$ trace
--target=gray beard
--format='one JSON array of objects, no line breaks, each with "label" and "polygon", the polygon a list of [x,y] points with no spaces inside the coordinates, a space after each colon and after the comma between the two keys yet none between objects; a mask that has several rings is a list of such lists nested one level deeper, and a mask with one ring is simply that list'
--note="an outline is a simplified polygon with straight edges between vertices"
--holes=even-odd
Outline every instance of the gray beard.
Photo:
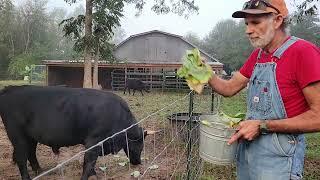
[{"label": "gray beard", "polygon": [[251,44],[254,48],[264,48],[271,43],[275,35],[275,32],[270,26],[267,30],[267,31],[262,37],[257,40],[252,41],[254,40],[249,39]]}]

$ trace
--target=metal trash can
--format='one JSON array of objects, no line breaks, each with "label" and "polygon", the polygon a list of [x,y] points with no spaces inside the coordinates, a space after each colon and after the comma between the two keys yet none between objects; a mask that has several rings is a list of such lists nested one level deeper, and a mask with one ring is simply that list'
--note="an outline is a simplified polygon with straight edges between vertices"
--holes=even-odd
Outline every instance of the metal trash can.
[{"label": "metal trash can", "polygon": [[[167,118],[170,122],[172,130],[172,131],[180,133],[179,134],[179,139],[183,141],[184,142],[188,142],[188,138],[187,140],[188,134],[189,113],[179,112],[181,113],[174,113],[168,116],[167,117]],[[191,139],[194,140],[198,140],[199,138],[199,115],[200,117],[201,113],[193,113],[191,119],[192,124]]]}]

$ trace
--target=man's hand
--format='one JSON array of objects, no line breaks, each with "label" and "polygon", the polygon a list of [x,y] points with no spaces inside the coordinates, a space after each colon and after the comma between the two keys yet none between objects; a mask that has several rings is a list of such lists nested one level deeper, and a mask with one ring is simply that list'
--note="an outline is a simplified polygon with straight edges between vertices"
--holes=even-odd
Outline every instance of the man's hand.
[{"label": "man's hand", "polygon": [[250,141],[254,140],[258,135],[259,137],[260,132],[260,128],[259,126],[261,122],[261,120],[247,120],[239,123],[238,130],[233,136],[229,139],[228,144],[229,145],[238,140],[243,139]]}]

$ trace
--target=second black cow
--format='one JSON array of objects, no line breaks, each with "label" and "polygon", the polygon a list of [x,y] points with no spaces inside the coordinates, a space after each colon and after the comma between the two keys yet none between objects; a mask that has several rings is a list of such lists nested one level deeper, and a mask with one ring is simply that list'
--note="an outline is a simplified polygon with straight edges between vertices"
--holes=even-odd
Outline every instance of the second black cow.
[{"label": "second black cow", "polygon": [[148,93],[150,92],[147,88],[146,84],[139,79],[127,79],[125,84],[124,93],[124,95],[126,91],[128,88],[129,94],[130,96],[130,89],[134,90],[133,91],[133,96],[135,92],[135,90],[136,90],[140,91],[142,96],[143,96],[143,91],[146,91]]},{"label": "second black cow", "polygon": [[148,133],[136,124],[137,122],[130,110],[126,102],[121,98],[113,93],[90,89],[77,88],[55,87],[19,86],[10,86],[0,91],[0,113],[9,138],[14,148],[13,155],[13,160],[17,163],[23,180],[31,180],[27,168],[27,161],[29,161],[31,166],[34,171],[41,171],[36,155],[36,148],[38,143],[44,144],[51,147],[57,153],[60,147],[82,144],[87,148],[96,144],[118,132],[128,127],[133,126],[125,133],[121,133],[113,138],[103,143],[104,151],[102,154],[102,148],[99,146],[85,153],[84,158],[82,180],[86,180],[89,177],[96,174],[94,168],[98,156],[119,152],[122,148],[129,157],[131,164],[141,164],[141,152],[143,148],[143,139]]}]

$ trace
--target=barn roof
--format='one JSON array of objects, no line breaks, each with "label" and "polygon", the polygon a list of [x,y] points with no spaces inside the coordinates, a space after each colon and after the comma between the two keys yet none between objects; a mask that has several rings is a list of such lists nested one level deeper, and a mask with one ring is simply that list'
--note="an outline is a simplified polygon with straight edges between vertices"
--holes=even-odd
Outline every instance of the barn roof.
[{"label": "barn roof", "polygon": [[155,30],[151,30],[153,31],[149,31],[141,33],[140,33],[133,35],[130,36],[126,39],[117,45],[116,44],[116,49],[120,47],[127,42],[132,39],[136,37],[137,37],[153,33],[158,33],[163,34],[169,36],[175,37],[181,39],[181,40],[195,48],[198,48],[200,52],[204,54],[213,60],[217,63],[222,65],[222,63],[220,63],[218,59],[214,58],[214,57],[207,53],[203,50],[198,47],[187,40],[182,36],[165,32],[163,31]]}]

